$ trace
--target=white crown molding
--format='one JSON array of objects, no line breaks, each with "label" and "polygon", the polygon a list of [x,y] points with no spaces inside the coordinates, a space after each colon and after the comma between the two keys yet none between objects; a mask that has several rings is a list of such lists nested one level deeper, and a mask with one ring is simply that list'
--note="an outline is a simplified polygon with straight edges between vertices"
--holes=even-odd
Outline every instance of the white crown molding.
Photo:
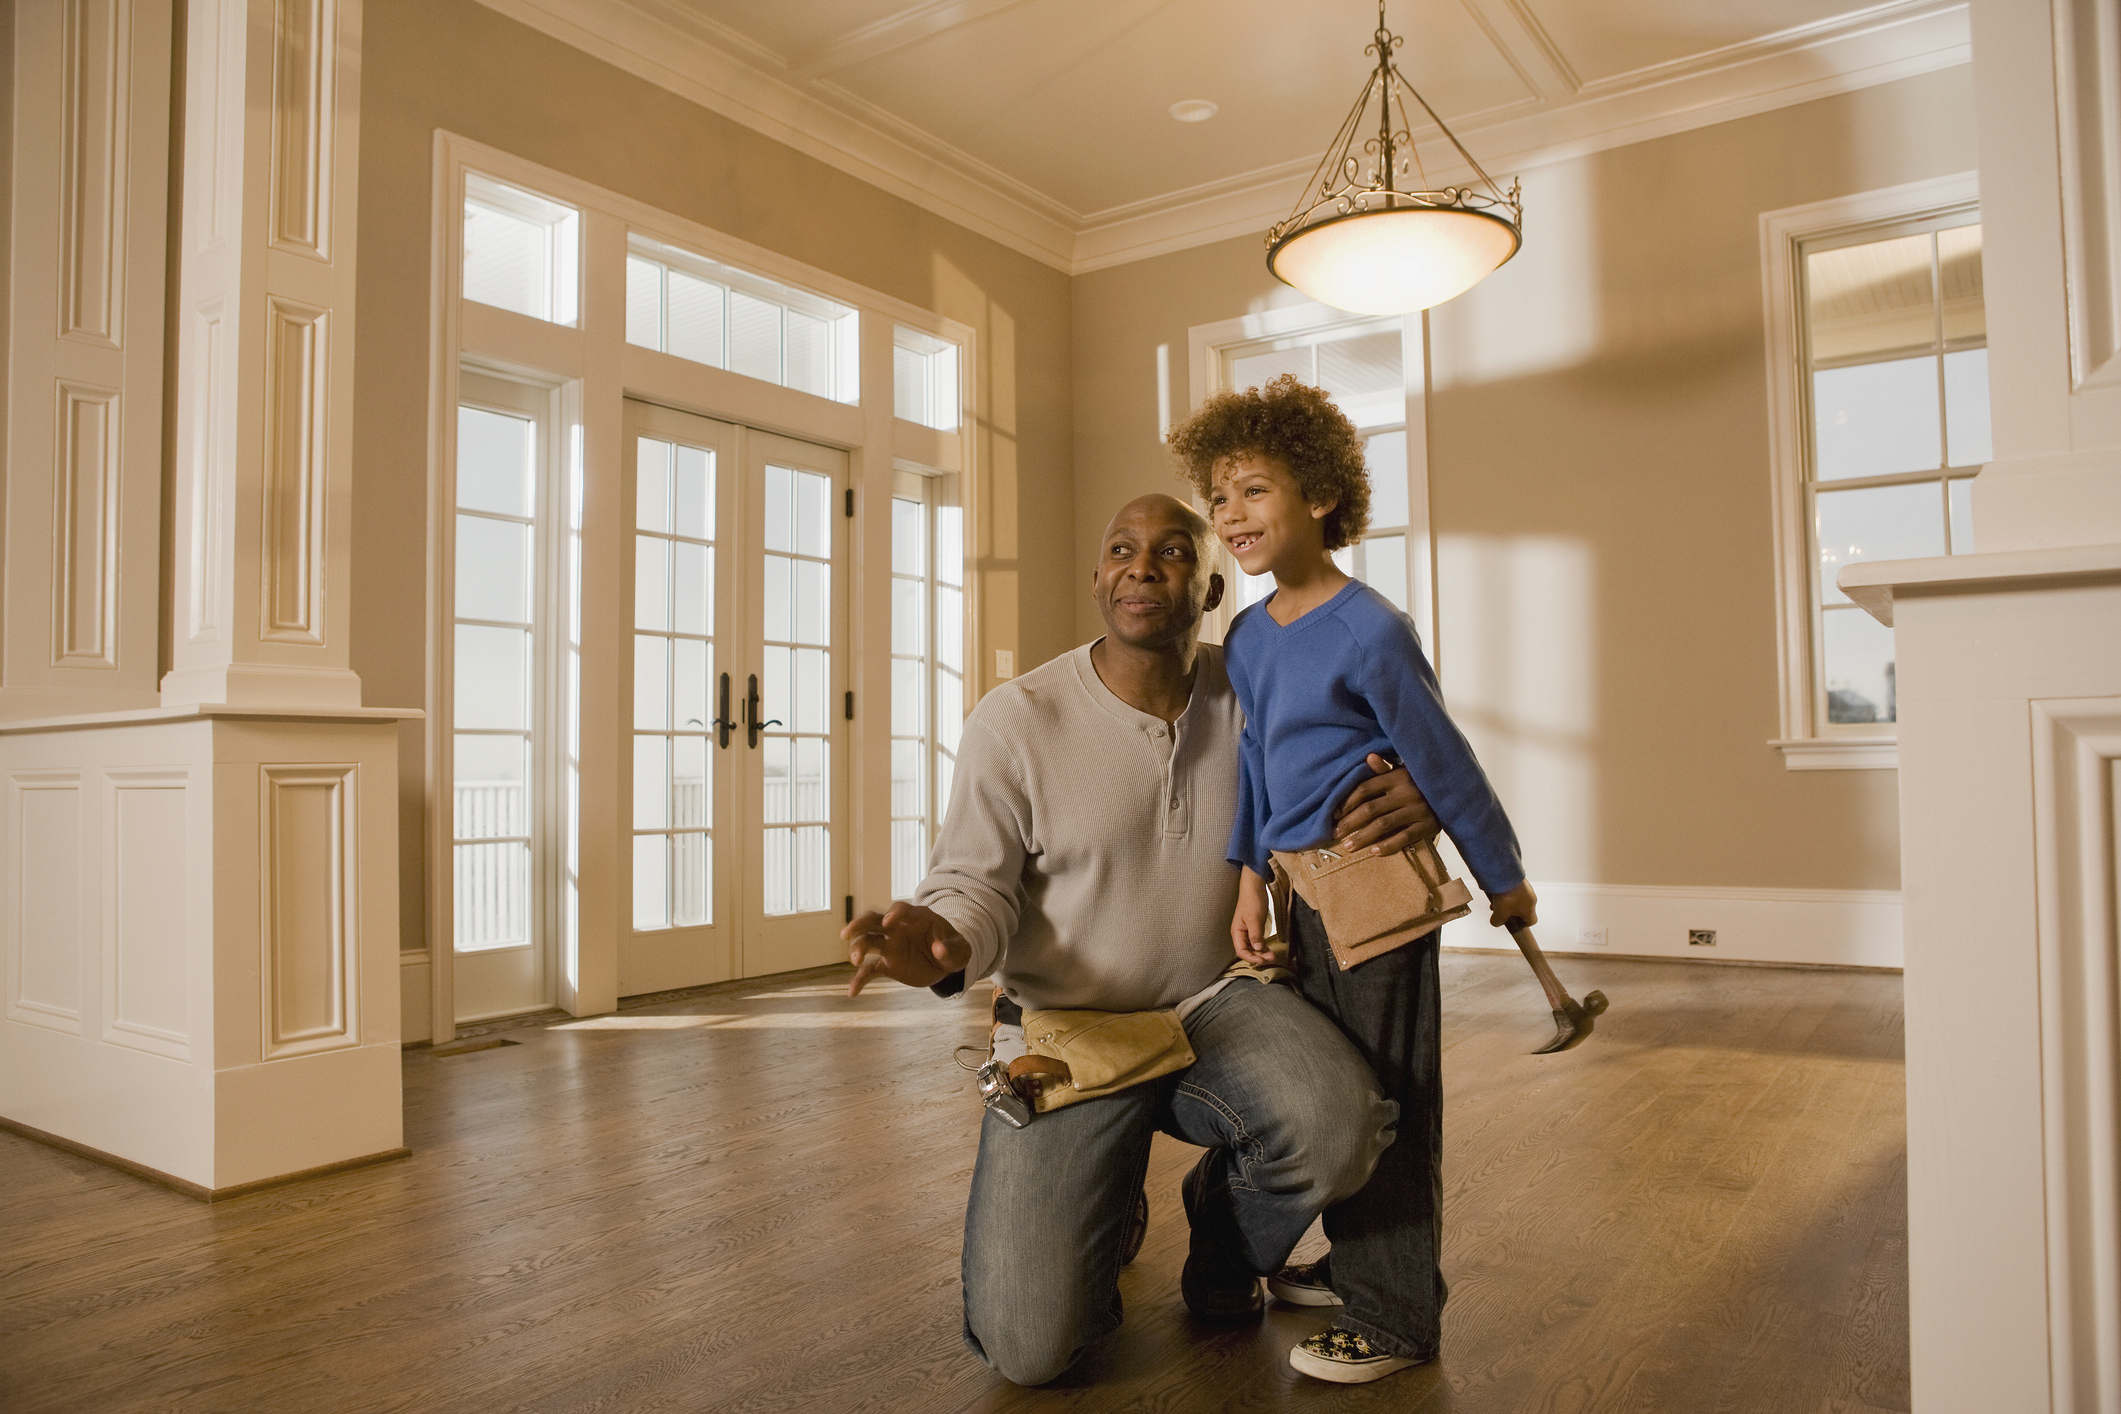
[{"label": "white crown molding", "polygon": [[[663,0],[479,0],[490,8],[1062,272],[1079,274],[1266,229],[1287,213],[1316,158],[1285,163],[1108,210],[1080,213],[826,80],[799,81],[799,72],[834,68],[840,45],[792,64],[744,36]],[[1582,84],[1518,0],[1464,0],[1475,21],[1536,90],[1555,97],[1551,106],[1518,104],[1463,120],[1458,129],[1493,174],[1521,170],[1970,62],[1966,0],[1900,0],[1684,59]],[[1003,5],[957,0],[897,16],[890,32],[852,36],[843,45],[893,43],[913,27],[942,28]],[[1433,178],[1450,181],[1466,175],[1431,142],[1421,145]]]}]

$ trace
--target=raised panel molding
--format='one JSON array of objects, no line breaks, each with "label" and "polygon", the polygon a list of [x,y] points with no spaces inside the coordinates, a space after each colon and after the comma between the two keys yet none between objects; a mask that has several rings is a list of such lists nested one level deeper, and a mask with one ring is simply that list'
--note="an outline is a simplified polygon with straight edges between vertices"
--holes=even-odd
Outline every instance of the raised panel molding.
[{"label": "raised panel molding", "polygon": [[6,945],[7,1018],[77,1035],[82,1032],[81,777],[77,770],[10,771],[6,780],[5,811],[7,888]]},{"label": "raised panel molding", "polygon": [[2053,0],[2061,189],[2073,384],[2079,387],[2121,385],[2121,4],[2114,0]]},{"label": "raised panel molding", "polygon": [[267,364],[264,511],[265,610],[261,636],[268,641],[322,645],[325,566],[329,311],[274,297],[267,299]]},{"label": "raised panel molding", "polygon": [[190,1059],[190,939],[182,921],[189,917],[190,772],[183,768],[143,768],[104,771],[103,867],[99,883],[103,900],[103,1041],[178,1059]]},{"label": "raised panel molding", "polygon": [[116,669],[118,529],[121,466],[118,392],[61,381],[57,391],[54,506],[53,665]]},{"label": "raised panel molding", "polygon": [[62,229],[59,249],[60,335],[114,348],[122,344],[131,5],[128,0],[64,0],[61,24],[60,214]]},{"label": "raised panel molding", "polygon": [[2054,1414],[2089,1414],[2121,1408],[2121,1354],[2110,1334],[2121,1327],[2121,1057],[2121,975],[2117,975],[2117,920],[2121,914],[2121,697],[2033,702],[2035,852],[2038,894],[2050,1328],[2050,1375]]},{"label": "raised panel molding", "polygon": [[228,594],[233,579],[226,569],[228,542],[229,450],[225,436],[224,391],[227,375],[227,334],[220,300],[214,300],[194,312],[192,333],[194,377],[190,391],[188,499],[189,511],[187,558],[188,578],[187,641],[194,644],[220,641],[228,620]]},{"label": "raised panel molding", "polygon": [[349,764],[268,765],[261,768],[262,884],[262,1028],[265,1059],[352,1047],[358,1043],[357,921],[355,915],[355,766]]},{"label": "raised panel molding", "polygon": [[277,0],[273,55],[274,91],[272,145],[271,241],[274,246],[328,260],[330,249],[335,54],[337,25],[336,0]]}]

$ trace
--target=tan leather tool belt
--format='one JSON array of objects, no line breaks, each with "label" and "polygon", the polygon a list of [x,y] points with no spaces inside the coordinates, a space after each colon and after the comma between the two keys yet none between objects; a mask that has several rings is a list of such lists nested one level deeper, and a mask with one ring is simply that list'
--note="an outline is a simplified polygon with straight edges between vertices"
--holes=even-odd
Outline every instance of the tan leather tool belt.
[{"label": "tan leather tool belt", "polygon": [[1471,895],[1466,883],[1449,875],[1431,837],[1395,854],[1341,854],[1328,848],[1273,853],[1275,902],[1278,916],[1286,920],[1287,893],[1290,888],[1319,914],[1337,963],[1344,970],[1402,946],[1471,911]]}]

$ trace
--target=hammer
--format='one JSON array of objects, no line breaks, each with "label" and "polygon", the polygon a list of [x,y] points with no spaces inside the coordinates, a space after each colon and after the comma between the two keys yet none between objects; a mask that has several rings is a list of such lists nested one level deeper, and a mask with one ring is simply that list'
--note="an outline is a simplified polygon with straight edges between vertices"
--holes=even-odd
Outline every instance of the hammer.
[{"label": "hammer", "polygon": [[1608,1008],[1608,1000],[1600,990],[1588,992],[1580,1005],[1571,998],[1547,962],[1530,926],[1514,915],[1506,923],[1511,935],[1540,983],[1552,1010],[1557,1032],[1549,1043],[1536,1049],[1532,1054],[1556,1053],[1572,1048],[1590,1036],[1597,1017]]}]

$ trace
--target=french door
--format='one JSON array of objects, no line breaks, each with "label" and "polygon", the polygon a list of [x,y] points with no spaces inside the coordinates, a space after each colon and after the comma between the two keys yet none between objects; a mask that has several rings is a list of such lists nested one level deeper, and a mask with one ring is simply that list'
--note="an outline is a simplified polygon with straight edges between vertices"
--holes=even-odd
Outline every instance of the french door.
[{"label": "french door", "polygon": [[838,961],[848,870],[846,660],[847,629],[846,453],[629,400],[624,455],[626,502],[632,509],[629,685],[621,812],[629,822],[631,925],[621,947],[619,989],[624,996]]}]

